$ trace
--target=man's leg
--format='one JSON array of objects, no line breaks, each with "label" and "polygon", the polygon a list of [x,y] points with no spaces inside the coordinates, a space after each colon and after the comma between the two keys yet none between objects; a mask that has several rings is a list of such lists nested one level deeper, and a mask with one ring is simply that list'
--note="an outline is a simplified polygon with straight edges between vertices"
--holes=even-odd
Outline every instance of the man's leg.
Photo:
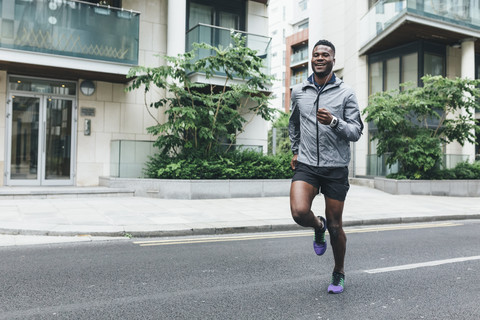
[{"label": "man's leg", "polygon": [[323,228],[323,225],[319,218],[316,217],[311,210],[313,200],[318,193],[318,189],[306,182],[297,180],[292,182],[290,192],[290,201],[291,213],[293,218],[295,222],[301,226],[306,227],[310,227],[314,228],[319,229]]},{"label": "man's leg", "polygon": [[325,196],[325,211],[327,222],[327,227],[329,232],[331,245],[333,250],[334,258],[335,263],[334,272],[338,272],[344,274],[344,261],[346,249],[346,236],[342,226],[342,217],[344,205],[343,201],[336,200]]}]

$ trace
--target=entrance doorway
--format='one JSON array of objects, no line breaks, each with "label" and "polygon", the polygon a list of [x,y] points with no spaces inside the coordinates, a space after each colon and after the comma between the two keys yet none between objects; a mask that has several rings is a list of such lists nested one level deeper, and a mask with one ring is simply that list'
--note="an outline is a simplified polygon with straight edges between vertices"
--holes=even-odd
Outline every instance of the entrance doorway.
[{"label": "entrance doorway", "polygon": [[7,116],[8,134],[9,143],[6,169],[7,173],[6,185],[74,185],[74,168],[75,122],[76,112],[75,101],[76,83],[14,77],[9,77],[9,99]]}]

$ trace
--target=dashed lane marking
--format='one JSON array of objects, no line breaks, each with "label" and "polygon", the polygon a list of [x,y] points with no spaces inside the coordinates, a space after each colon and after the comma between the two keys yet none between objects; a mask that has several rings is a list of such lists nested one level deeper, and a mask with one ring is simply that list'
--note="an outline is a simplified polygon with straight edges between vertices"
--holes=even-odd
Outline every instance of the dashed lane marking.
[{"label": "dashed lane marking", "polygon": [[464,257],[441,260],[438,260],[420,263],[402,265],[390,267],[365,270],[364,272],[372,274],[397,271],[413,269],[425,267],[437,266],[445,264],[448,264],[469,261],[476,260],[480,260],[480,256],[473,256],[469,257]]}]

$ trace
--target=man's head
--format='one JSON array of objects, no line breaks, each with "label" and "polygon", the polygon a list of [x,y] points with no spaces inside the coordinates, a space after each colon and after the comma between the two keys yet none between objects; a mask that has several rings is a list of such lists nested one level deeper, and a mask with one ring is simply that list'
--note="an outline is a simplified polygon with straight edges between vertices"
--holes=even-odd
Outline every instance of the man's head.
[{"label": "man's head", "polygon": [[313,49],[311,63],[314,74],[319,78],[323,78],[327,76],[332,72],[333,66],[335,62],[335,47],[330,41],[326,40],[319,40],[315,45]]},{"label": "man's head", "polygon": [[320,40],[315,44],[314,48],[320,45],[322,45],[330,47],[332,49],[334,56],[335,54],[335,46],[330,41],[326,40]]}]

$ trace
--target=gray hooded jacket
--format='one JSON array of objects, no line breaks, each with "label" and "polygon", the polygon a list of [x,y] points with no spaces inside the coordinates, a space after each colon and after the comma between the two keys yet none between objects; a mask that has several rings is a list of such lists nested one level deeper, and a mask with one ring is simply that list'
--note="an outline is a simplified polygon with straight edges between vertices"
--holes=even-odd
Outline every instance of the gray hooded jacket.
[{"label": "gray hooded jacket", "polygon": [[[322,90],[313,84],[313,75],[307,80],[293,87],[291,98],[291,113],[289,123],[289,134],[292,152],[298,155],[297,160],[302,163],[318,167],[341,167],[348,166],[350,159],[350,141],[358,141],[362,133],[363,127],[357,100],[353,89],[345,84],[340,78],[333,77]],[[319,123],[316,118],[316,113],[319,108],[325,108],[338,118],[338,124],[335,128]]]}]

